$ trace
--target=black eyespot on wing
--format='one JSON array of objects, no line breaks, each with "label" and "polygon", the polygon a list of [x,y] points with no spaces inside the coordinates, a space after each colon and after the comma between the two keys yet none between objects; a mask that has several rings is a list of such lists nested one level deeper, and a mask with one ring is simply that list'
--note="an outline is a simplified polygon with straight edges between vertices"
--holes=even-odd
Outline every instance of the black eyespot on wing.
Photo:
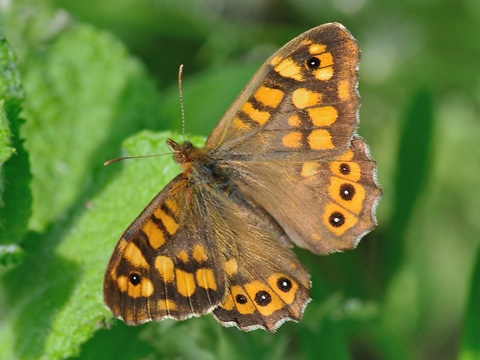
[{"label": "black eyespot on wing", "polygon": [[338,212],[333,212],[329,217],[329,223],[334,227],[338,227],[342,226],[345,222],[345,217],[342,213]]},{"label": "black eyespot on wing", "polygon": [[288,279],[284,277],[282,277],[277,280],[277,285],[278,289],[285,293],[289,292],[292,288],[292,282]]},{"label": "black eyespot on wing", "polygon": [[140,284],[141,280],[141,276],[137,273],[134,272],[129,275],[129,280],[131,284],[135,286],[139,284]]},{"label": "black eyespot on wing", "polygon": [[236,299],[235,297],[237,303],[240,304],[245,304],[247,303],[247,299],[244,295],[240,294],[236,295]]},{"label": "black eyespot on wing", "polygon": [[342,199],[347,201],[352,200],[355,194],[356,193],[355,188],[353,185],[346,183],[345,183],[341,185],[340,188],[339,194]]},{"label": "black eyespot on wing", "polygon": [[255,296],[255,302],[260,306],[266,306],[272,301],[272,297],[271,296],[267,291],[261,290],[262,291],[258,291]]},{"label": "black eyespot on wing", "polygon": [[320,59],[317,58],[317,57],[313,57],[307,60],[307,64],[308,68],[312,70],[317,69],[320,65]]},{"label": "black eyespot on wing", "polygon": [[344,175],[349,175],[351,171],[351,169],[349,165],[345,163],[341,163],[339,167],[340,173]]}]

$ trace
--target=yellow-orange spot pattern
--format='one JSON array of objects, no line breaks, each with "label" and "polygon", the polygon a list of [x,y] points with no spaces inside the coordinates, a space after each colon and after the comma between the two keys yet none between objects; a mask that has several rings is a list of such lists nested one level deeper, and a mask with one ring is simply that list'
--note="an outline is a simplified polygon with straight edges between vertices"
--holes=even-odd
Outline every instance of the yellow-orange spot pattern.
[{"label": "yellow-orange spot pattern", "polygon": [[235,304],[232,296],[230,292],[228,292],[225,297],[224,302],[219,305],[222,308],[226,310],[232,310],[235,306]]},{"label": "yellow-orange spot pattern", "polygon": [[170,235],[171,235],[175,234],[179,227],[179,225],[174,219],[159,208],[156,208],[154,212],[155,217],[161,221],[165,227],[165,228]]},{"label": "yellow-orange spot pattern", "polygon": [[167,198],[165,202],[166,207],[176,216],[178,216],[180,212],[179,209],[178,205],[176,201],[170,198]]},{"label": "yellow-orange spot pattern", "polygon": [[299,116],[297,115],[293,115],[288,118],[288,124],[293,127],[299,127],[301,124],[301,120]]},{"label": "yellow-orange spot pattern", "polygon": [[[325,207],[323,219],[325,226],[337,236],[342,236],[346,231],[352,227],[358,222],[358,218],[340,206],[334,203],[330,203]],[[339,212],[345,217],[345,221],[343,225],[338,227],[332,226],[329,221],[330,215],[335,212]]]},{"label": "yellow-orange spot pattern", "polygon": [[251,103],[247,102],[243,106],[241,110],[250,117],[250,119],[256,122],[261,125],[265,124],[269,119],[271,114],[265,111],[262,111],[255,109]]},{"label": "yellow-orange spot pattern", "polygon": [[[361,169],[359,164],[354,162],[342,161],[338,161],[330,163],[330,168],[333,173],[339,177],[350,180],[351,181],[359,181],[361,177]],[[348,165],[350,169],[350,173],[345,175],[346,174],[342,174],[340,170],[340,166],[344,163]]]},{"label": "yellow-orange spot pattern", "polygon": [[318,174],[319,169],[320,165],[316,162],[310,161],[306,161],[308,162],[303,163],[301,171],[301,176],[305,178],[307,178],[315,175]]},{"label": "yellow-orange spot pattern", "polygon": [[284,77],[294,79],[298,81],[304,81],[303,77],[301,73],[301,69],[295,62],[295,61],[289,58],[286,58],[277,65],[274,69],[277,73]]},{"label": "yellow-orange spot pattern", "polygon": [[265,316],[269,316],[274,312],[280,309],[284,306],[284,302],[265,284],[259,281],[252,281],[251,283],[245,284],[245,289],[250,298],[251,299],[255,299],[256,294],[260,291],[267,291],[271,298],[271,300],[266,306],[261,306],[257,304],[253,301],[254,305],[259,313]]},{"label": "yellow-orange spot pattern", "polygon": [[207,255],[206,255],[204,247],[201,245],[198,244],[194,246],[193,253],[193,257],[197,262],[206,261],[207,259]]},{"label": "yellow-orange spot pattern", "polygon": [[233,121],[233,126],[237,129],[241,130],[246,131],[250,130],[251,128],[250,124],[248,124],[244,122],[237,117],[235,117]]},{"label": "yellow-orange spot pattern", "polygon": [[313,74],[317,80],[324,81],[326,81],[330,80],[333,76],[334,71],[332,66],[330,66],[323,68],[319,68],[313,71]]},{"label": "yellow-orange spot pattern", "polygon": [[127,277],[123,275],[122,275],[118,277],[116,281],[117,281],[118,288],[119,288],[121,292],[126,292],[128,288],[129,281]]},{"label": "yellow-orange spot pattern", "polygon": [[302,134],[299,132],[291,132],[283,136],[282,141],[283,145],[290,148],[299,148],[301,145]]},{"label": "yellow-orange spot pattern", "polygon": [[338,161],[347,162],[351,160],[352,160],[354,155],[352,150],[350,149],[349,149],[338,158]]},{"label": "yellow-orange spot pattern", "polygon": [[292,95],[292,102],[294,106],[300,109],[304,109],[305,108],[314,106],[319,104],[322,98],[322,94],[317,92],[312,91],[305,88],[299,88],[294,91]]},{"label": "yellow-orange spot pattern", "polygon": [[346,80],[341,80],[338,82],[337,93],[338,96],[341,101],[346,101],[350,100],[351,96],[351,90],[350,81]]},{"label": "yellow-orange spot pattern", "polygon": [[157,305],[158,309],[162,311],[166,311],[168,313],[171,311],[177,311],[177,306],[175,302],[173,300],[169,299],[162,299],[158,301],[157,300]]},{"label": "yellow-orange spot pattern", "polygon": [[311,131],[307,138],[308,143],[311,149],[316,150],[325,149],[329,149],[334,148],[334,145],[333,145],[331,136],[328,131],[321,129],[316,129]]},{"label": "yellow-orange spot pattern", "polygon": [[316,57],[320,60],[320,66],[323,67],[332,66],[334,63],[333,57],[331,53],[332,52],[325,52],[321,54]]},{"label": "yellow-orange spot pattern", "polygon": [[[342,179],[336,177],[332,177],[331,182],[329,188],[329,194],[331,197],[333,199],[343,207],[356,214],[359,214],[362,208],[363,201],[365,197],[365,189],[359,184],[354,183],[346,181]],[[344,184],[349,184],[353,186],[355,190],[355,194],[351,200],[344,200],[340,195],[340,187]]]},{"label": "yellow-orange spot pattern", "polygon": [[157,249],[161,247],[165,242],[165,237],[163,232],[157,225],[153,220],[149,219],[144,224],[142,228],[143,231],[146,235],[149,243],[152,248],[156,250]]},{"label": "yellow-orange spot pattern", "polygon": [[187,263],[189,260],[189,258],[187,252],[183,250],[182,250],[177,253],[177,258],[183,262],[183,263]]},{"label": "yellow-orange spot pattern", "polygon": [[310,54],[315,55],[319,54],[326,51],[326,45],[320,44],[312,44],[311,46],[310,44],[309,50]]},{"label": "yellow-orange spot pattern", "polygon": [[254,95],[255,99],[265,106],[275,108],[279,105],[283,98],[284,94],[282,90],[267,87],[265,86],[261,86]]},{"label": "yellow-orange spot pattern", "polygon": [[[297,290],[298,290],[298,286],[297,282],[283,274],[277,273],[278,274],[271,275],[268,279],[267,281],[269,285],[281,299],[284,303],[289,304],[293,303],[295,299],[295,295]],[[291,289],[287,292],[284,292],[278,288],[278,284],[277,283],[280,278],[284,278],[289,279],[292,285]]]},{"label": "yellow-orange spot pattern", "polygon": [[329,126],[333,124],[337,120],[338,116],[338,112],[336,108],[332,106],[324,106],[320,107],[312,108],[307,110],[309,117],[314,125],[319,127],[324,126]]},{"label": "yellow-orange spot pattern", "polygon": [[[252,302],[249,296],[242,287],[238,286],[239,285],[235,285],[231,287],[231,292],[232,296],[235,301],[235,305],[237,310],[240,314],[253,314],[255,311],[255,307]],[[247,299],[246,303],[242,304],[237,301],[236,302],[237,295],[242,295]]]},{"label": "yellow-orange spot pattern", "polygon": [[238,269],[238,267],[237,260],[234,258],[232,258],[225,262],[224,267],[225,270],[228,276],[231,276],[237,273]]},{"label": "yellow-orange spot pattern", "polygon": [[176,283],[176,287],[178,291],[182,296],[187,297],[191,297],[195,291],[196,287],[194,278],[193,274],[179,269],[175,270]]},{"label": "yellow-orange spot pattern", "polygon": [[278,65],[283,58],[280,56],[278,55],[276,56],[270,61],[270,65],[274,66]]},{"label": "yellow-orange spot pattern", "polygon": [[124,258],[131,264],[135,267],[148,268],[149,266],[141,251],[133,242],[129,242],[125,249],[124,254]]},{"label": "yellow-orange spot pattern", "polygon": [[136,285],[131,284],[127,277],[122,275],[123,276],[118,277],[117,282],[119,289],[123,292],[127,292],[130,297],[134,298],[151,296],[153,294],[154,290],[152,282],[146,278],[142,278],[140,284]]},{"label": "yellow-orange spot pattern", "polygon": [[217,286],[214,275],[213,271],[210,269],[204,268],[200,268],[195,272],[197,284],[201,287],[208,289],[217,290]]},{"label": "yellow-orange spot pattern", "polygon": [[171,258],[170,258],[166,256],[157,256],[155,260],[155,267],[160,276],[163,280],[165,282],[173,282],[175,277],[174,272],[174,264]]}]

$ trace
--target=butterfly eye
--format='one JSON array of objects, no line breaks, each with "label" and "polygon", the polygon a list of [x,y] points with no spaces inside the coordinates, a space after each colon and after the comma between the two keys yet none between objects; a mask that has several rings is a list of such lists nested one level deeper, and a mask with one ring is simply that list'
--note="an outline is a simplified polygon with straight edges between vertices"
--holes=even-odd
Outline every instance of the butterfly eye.
[{"label": "butterfly eye", "polygon": [[139,284],[141,281],[141,276],[137,273],[131,273],[129,276],[129,280],[131,284],[135,286]]},{"label": "butterfly eye", "polygon": [[338,227],[342,226],[345,222],[345,217],[342,213],[338,212],[333,212],[329,217],[329,223],[334,227]]},{"label": "butterfly eye", "polygon": [[320,59],[317,57],[313,57],[308,60],[307,61],[307,66],[311,69],[317,69],[320,65]]}]

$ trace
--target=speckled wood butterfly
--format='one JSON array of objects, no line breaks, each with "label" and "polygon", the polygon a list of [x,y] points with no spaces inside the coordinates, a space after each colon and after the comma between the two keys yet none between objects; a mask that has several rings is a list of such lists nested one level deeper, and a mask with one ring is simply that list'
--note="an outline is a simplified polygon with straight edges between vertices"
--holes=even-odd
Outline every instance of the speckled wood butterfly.
[{"label": "speckled wood butterfly", "polygon": [[114,315],[133,325],[170,318],[181,320],[210,313],[223,325],[248,330],[260,328],[272,332],[287,320],[299,321],[310,298],[310,277],[291,249],[293,243],[316,254],[324,254],[354,248],[362,237],[376,226],[375,209],[381,193],[376,177],[376,165],[370,156],[366,143],[355,133],[358,122],[359,97],[357,91],[357,76],[360,52],[356,41],[341,24],[331,23],[311,29],[292,40],[266,61],[222,118],[207,140],[204,148],[196,148],[189,142],[179,144],[169,139],[167,143],[182,171],[152,201],[121,237],[109,262],[104,281],[104,300]]}]

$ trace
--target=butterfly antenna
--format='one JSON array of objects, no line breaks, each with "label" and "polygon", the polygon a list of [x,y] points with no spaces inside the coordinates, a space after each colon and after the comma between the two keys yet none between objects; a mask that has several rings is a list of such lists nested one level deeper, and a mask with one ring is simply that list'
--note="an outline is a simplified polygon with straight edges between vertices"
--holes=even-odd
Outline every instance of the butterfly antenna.
[{"label": "butterfly antenna", "polygon": [[179,68],[178,77],[178,82],[179,94],[181,110],[182,124],[182,128],[183,142],[185,142],[185,121],[184,104],[183,99],[182,82],[183,68],[183,64],[181,64]]},{"label": "butterfly antenna", "polygon": [[166,153],[162,154],[157,154],[147,155],[133,156],[129,156],[117,158],[112,159],[105,162],[104,163],[103,165],[106,166],[110,165],[110,164],[126,160],[137,159],[144,158],[159,157],[157,156],[171,155],[171,153]]}]

